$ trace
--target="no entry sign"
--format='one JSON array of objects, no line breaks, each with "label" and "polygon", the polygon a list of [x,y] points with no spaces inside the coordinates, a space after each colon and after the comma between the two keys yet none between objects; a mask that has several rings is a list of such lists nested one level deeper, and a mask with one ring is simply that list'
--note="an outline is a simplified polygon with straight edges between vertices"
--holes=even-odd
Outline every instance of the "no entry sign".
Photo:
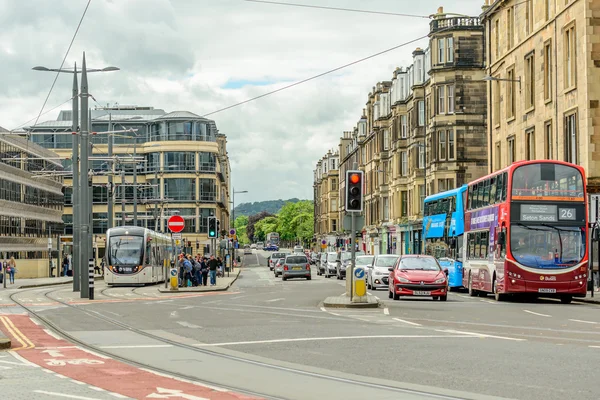
[{"label": "no entry sign", "polygon": [[183,217],[182,217],[178,215],[174,215],[169,218],[168,223],[168,227],[171,232],[176,233],[180,232],[184,229],[185,223]]}]

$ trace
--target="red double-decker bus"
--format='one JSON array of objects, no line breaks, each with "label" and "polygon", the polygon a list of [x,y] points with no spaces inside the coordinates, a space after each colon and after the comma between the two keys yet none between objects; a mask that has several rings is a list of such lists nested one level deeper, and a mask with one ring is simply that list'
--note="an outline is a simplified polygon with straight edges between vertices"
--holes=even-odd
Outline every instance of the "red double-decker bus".
[{"label": "red double-decker bus", "polygon": [[587,196],[585,188],[585,172],[582,167],[564,162],[549,160],[536,160],[515,163],[504,169],[469,183],[465,203],[465,238],[466,244],[463,248],[463,284],[472,296],[493,294],[498,302],[511,294],[534,294],[539,296],[560,298],[562,303],[570,303],[573,297],[584,297],[586,292],[588,268],[587,235]]}]

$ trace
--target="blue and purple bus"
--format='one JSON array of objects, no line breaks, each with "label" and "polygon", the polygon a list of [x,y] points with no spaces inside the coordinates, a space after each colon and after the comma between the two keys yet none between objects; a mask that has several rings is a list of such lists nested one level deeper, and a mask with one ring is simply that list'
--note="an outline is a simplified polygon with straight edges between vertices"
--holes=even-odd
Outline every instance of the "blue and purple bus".
[{"label": "blue and purple bus", "polygon": [[464,232],[464,202],[466,198],[467,184],[458,188],[428,196],[424,201],[423,235],[424,243],[424,253],[436,257],[443,269],[448,269],[448,276],[449,288],[463,288],[463,275],[462,252]]}]

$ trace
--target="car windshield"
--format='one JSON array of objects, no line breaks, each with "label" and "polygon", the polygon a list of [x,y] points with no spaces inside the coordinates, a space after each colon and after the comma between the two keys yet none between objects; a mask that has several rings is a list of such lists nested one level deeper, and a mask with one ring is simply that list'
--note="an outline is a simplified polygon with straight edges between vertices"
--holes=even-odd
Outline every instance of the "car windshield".
[{"label": "car windshield", "polygon": [[409,258],[404,258],[400,261],[399,270],[412,270],[435,271],[442,271],[438,264],[436,260],[432,257],[407,257]]},{"label": "car windshield", "polygon": [[374,256],[362,256],[356,258],[356,265],[369,265],[373,262]]},{"label": "car windshield", "polygon": [[585,232],[582,227],[567,227],[542,224],[538,225],[527,225],[518,223],[511,226],[510,237],[510,245],[512,254],[516,261],[528,267],[539,268],[557,269],[570,267],[580,262],[583,258],[586,251]]},{"label": "car windshield", "polygon": [[288,256],[285,260],[286,263],[291,264],[305,264],[308,262],[306,257],[300,256]]},{"label": "car windshield", "polygon": [[341,254],[341,259],[342,261],[346,261],[351,259],[351,253],[349,252],[345,252]]},{"label": "car windshield", "polygon": [[137,265],[141,264],[143,237],[139,236],[116,236],[110,237],[109,263],[112,265]]},{"label": "car windshield", "polygon": [[333,252],[332,253],[328,253],[327,256],[327,260],[330,261],[335,261],[337,258],[337,253]]},{"label": "car windshield", "polygon": [[377,257],[377,259],[375,265],[377,267],[393,267],[398,259],[398,256],[388,256],[386,257]]},{"label": "car windshield", "polygon": [[283,258],[287,255],[284,253],[275,253],[272,255],[272,259],[276,259]]}]

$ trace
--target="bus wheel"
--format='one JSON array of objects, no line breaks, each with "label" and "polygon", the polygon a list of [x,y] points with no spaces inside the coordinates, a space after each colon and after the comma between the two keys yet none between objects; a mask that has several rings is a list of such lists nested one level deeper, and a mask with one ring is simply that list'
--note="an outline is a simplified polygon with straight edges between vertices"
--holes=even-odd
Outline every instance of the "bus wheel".
[{"label": "bus wheel", "polygon": [[468,286],[468,292],[469,296],[474,297],[478,296],[477,295],[477,291],[475,291],[472,287],[472,280],[471,275],[469,275]]},{"label": "bus wheel", "polygon": [[560,299],[562,304],[570,304],[572,301],[572,296],[570,295],[562,295]]},{"label": "bus wheel", "polygon": [[493,291],[495,300],[499,302],[505,300],[506,296],[505,294],[502,294],[497,291],[497,288],[496,279],[494,279],[493,284]]}]

